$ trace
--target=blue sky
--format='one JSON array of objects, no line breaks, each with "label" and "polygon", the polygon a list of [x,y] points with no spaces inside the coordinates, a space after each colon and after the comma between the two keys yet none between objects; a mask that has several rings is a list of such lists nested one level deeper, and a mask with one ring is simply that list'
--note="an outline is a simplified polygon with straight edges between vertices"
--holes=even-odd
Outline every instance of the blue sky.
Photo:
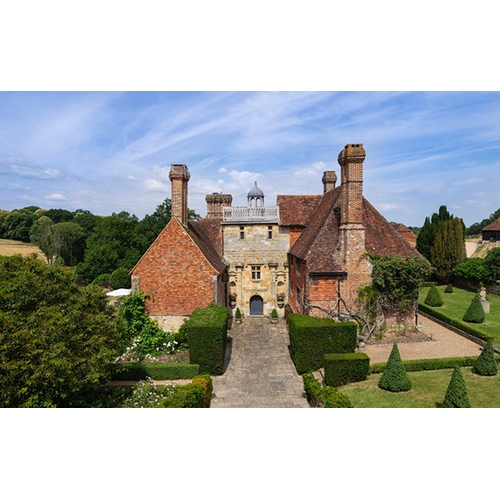
[{"label": "blue sky", "polygon": [[336,158],[346,143],[363,143],[367,154],[364,166],[364,192],[366,197],[388,220],[418,226],[442,204],[468,225],[487,217],[500,207],[500,92],[242,92],[3,92],[0,96],[0,209],[9,210],[35,204],[45,208],[86,209],[103,216],[124,210],[142,217],[170,196],[169,167],[171,163],[184,163],[190,168],[189,206],[202,215],[206,215],[205,194],[215,192],[232,193],[234,205],[246,204],[246,194],[256,180],[266,196],[266,205],[275,204],[277,194],[322,193],[321,175],[324,170],[341,171]]}]

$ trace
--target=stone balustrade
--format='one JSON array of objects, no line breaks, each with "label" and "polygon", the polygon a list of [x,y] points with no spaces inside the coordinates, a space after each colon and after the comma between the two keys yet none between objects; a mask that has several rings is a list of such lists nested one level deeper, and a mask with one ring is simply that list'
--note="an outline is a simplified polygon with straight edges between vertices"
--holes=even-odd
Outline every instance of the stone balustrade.
[{"label": "stone balustrade", "polygon": [[258,207],[224,207],[223,212],[223,222],[250,222],[255,221],[272,222],[277,223],[279,220],[279,206],[260,206]]}]

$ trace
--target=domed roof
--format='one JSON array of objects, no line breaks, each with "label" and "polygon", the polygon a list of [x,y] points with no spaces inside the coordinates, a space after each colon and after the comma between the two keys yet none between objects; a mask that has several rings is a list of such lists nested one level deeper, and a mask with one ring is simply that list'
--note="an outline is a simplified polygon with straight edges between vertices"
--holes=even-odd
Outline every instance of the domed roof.
[{"label": "domed roof", "polygon": [[248,193],[247,198],[263,198],[264,196],[264,194],[260,188],[258,188],[257,183],[255,180],[255,184],[254,186]]}]

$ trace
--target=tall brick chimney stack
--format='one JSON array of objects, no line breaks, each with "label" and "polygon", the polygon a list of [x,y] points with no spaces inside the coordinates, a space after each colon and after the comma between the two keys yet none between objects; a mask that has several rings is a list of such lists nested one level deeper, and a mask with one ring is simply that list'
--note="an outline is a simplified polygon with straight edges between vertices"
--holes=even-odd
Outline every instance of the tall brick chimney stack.
[{"label": "tall brick chimney stack", "polygon": [[363,179],[363,164],[366,154],[362,144],[348,144],[340,153],[338,157],[338,162],[341,167],[342,200],[341,205],[341,225],[362,224],[362,209],[363,191],[362,187]]},{"label": "tall brick chimney stack", "polygon": [[338,161],[341,167],[341,207],[338,250],[348,276],[344,291],[344,298],[354,304],[359,286],[370,282],[372,266],[366,257],[365,234],[365,228],[363,224],[363,162],[366,156],[365,151],[362,144],[348,144],[339,154]]},{"label": "tall brick chimney stack", "polygon": [[322,181],[324,185],[324,193],[325,193],[334,189],[336,184],[337,178],[336,172],[334,171],[325,171],[323,174]]},{"label": "tall brick chimney stack", "polygon": [[207,218],[216,219],[223,219],[223,207],[231,207],[232,201],[232,195],[229,194],[215,193],[212,194],[207,194],[205,198],[207,205]]},{"label": "tall brick chimney stack", "polygon": [[182,164],[172,164],[170,169],[169,176],[171,183],[171,195],[172,217],[176,217],[185,227],[187,225],[188,213],[188,182],[190,178],[190,174],[186,165]]}]

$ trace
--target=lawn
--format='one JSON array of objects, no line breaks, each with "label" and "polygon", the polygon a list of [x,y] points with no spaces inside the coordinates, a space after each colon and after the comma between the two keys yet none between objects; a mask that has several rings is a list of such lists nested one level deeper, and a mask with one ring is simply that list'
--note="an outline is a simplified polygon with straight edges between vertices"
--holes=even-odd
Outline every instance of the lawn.
[{"label": "lawn", "polygon": [[[367,380],[343,386],[339,390],[350,398],[355,408],[435,408],[442,403],[453,372],[452,368],[440,370],[415,372],[407,372],[414,386],[409,392],[393,393],[378,388],[378,384],[381,374],[369,375]],[[485,377],[473,374],[471,367],[463,367],[462,372],[466,385],[471,406],[475,408],[500,408],[500,375],[492,377]]]},{"label": "lawn", "polygon": [[[455,320],[461,321],[475,294],[475,292],[455,287],[453,293],[444,293],[445,286],[437,286],[445,302],[443,306],[435,309]],[[481,324],[466,323],[479,331],[492,335],[494,338],[493,342],[496,348],[500,348],[500,297],[493,295],[489,295],[490,305],[490,313],[486,315],[485,322]],[[419,303],[424,303],[426,297],[428,292],[429,288],[424,288],[420,290],[419,299]]]}]

